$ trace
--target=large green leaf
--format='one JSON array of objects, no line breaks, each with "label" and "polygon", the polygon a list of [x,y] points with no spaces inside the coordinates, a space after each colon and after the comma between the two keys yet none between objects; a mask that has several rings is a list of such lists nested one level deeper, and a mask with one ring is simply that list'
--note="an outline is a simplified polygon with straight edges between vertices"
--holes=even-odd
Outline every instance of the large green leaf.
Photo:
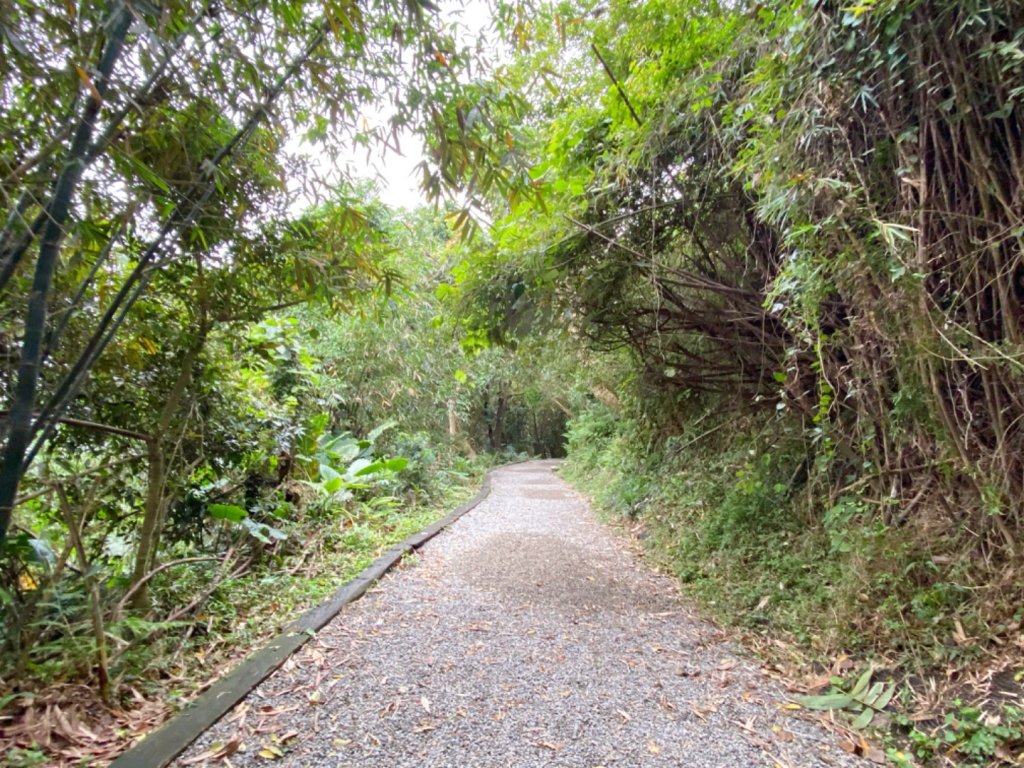
[{"label": "large green leaf", "polygon": [[321,446],[321,451],[332,459],[339,463],[345,463],[357,457],[361,450],[360,446],[358,441],[350,435],[345,434],[333,437],[323,442]]},{"label": "large green leaf", "polygon": [[860,676],[854,686],[850,691],[850,695],[855,699],[859,699],[868,690],[868,686],[870,685],[873,672],[873,669],[869,666]]},{"label": "large green leaf", "polygon": [[368,472],[368,468],[372,468],[375,464],[372,460],[364,458],[359,458],[352,462],[349,466],[346,472],[346,477],[352,478],[372,473],[372,469]]},{"label": "large green leaf", "polygon": [[873,668],[869,667],[859,677],[849,692],[835,692],[822,695],[800,697],[800,702],[809,709],[826,710],[846,710],[857,715],[852,722],[852,726],[857,729],[867,728],[871,723],[876,713],[884,709],[890,703],[895,691],[895,684],[882,682],[872,683]]},{"label": "large green leaf", "polygon": [[844,693],[833,693],[821,695],[799,697],[798,701],[804,706],[809,709],[822,710],[843,709],[850,705],[854,700],[850,694]]},{"label": "large green leaf", "polygon": [[236,505],[222,504],[211,504],[208,508],[210,515],[217,519],[225,520],[236,523],[243,521],[248,515],[247,511],[243,508]]},{"label": "large green leaf", "polygon": [[353,473],[352,477],[363,477],[381,472],[384,467],[384,462],[380,460],[377,460],[362,466],[362,467]]},{"label": "large green leaf", "polygon": [[329,493],[333,493],[341,489],[344,483],[344,479],[341,474],[337,472],[334,468],[327,464],[321,464],[319,468],[321,481],[325,490]]},{"label": "large green leaf", "polygon": [[407,467],[409,463],[409,459],[402,457],[395,457],[384,461],[384,467],[385,469],[392,472],[397,472],[401,471]]},{"label": "large green leaf", "polygon": [[895,694],[896,686],[894,683],[890,683],[871,704],[872,707],[877,710],[881,710],[887,707]]},{"label": "large green leaf", "polygon": [[866,707],[858,717],[853,720],[852,727],[859,730],[866,728],[870,725],[876,711],[869,707]]},{"label": "large green leaf", "polygon": [[389,420],[372,430],[367,434],[366,439],[368,441],[372,444],[382,434],[389,429],[397,425],[398,422],[394,420]]},{"label": "large green leaf", "polygon": [[288,535],[284,532],[274,527],[263,523],[259,523],[247,518],[241,522],[251,535],[258,540],[266,544],[271,544],[275,540],[282,541],[287,539]]},{"label": "large green leaf", "polygon": [[364,465],[352,474],[353,477],[362,477],[386,471],[391,472],[399,472],[408,466],[409,460],[403,457],[396,457],[389,459],[380,459]]}]

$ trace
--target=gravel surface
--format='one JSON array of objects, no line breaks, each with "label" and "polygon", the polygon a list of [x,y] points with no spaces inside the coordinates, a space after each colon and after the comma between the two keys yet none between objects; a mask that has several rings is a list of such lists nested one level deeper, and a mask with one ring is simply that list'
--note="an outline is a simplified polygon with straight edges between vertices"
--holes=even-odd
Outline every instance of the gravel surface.
[{"label": "gravel surface", "polygon": [[786,709],[783,691],[711,626],[694,617],[679,600],[674,580],[650,571],[630,553],[622,541],[594,519],[585,502],[552,472],[557,462],[535,461],[496,470],[489,497],[352,605],[186,752],[176,765],[223,765],[224,752],[231,766],[530,767],[686,766],[690,768],[746,766],[868,766],[837,748],[837,738]]}]

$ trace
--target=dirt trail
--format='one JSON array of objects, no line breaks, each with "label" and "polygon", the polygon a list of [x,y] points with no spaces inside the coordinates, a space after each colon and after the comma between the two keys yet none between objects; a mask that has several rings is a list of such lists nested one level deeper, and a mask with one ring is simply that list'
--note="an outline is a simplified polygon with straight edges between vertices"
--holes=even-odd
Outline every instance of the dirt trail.
[{"label": "dirt trail", "polygon": [[784,708],[784,692],[712,627],[692,616],[678,599],[675,582],[644,567],[614,534],[595,520],[585,502],[552,472],[556,463],[538,461],[503,468],[494,473],[491,496],[335,620],[189,750],[175,765],[224,765],[210,753],[243,747],[229,756],[230,766],[515,767],[685,766],[689,767],[778,766],[797,768],[868,765],[839,750],[835,737]]}]

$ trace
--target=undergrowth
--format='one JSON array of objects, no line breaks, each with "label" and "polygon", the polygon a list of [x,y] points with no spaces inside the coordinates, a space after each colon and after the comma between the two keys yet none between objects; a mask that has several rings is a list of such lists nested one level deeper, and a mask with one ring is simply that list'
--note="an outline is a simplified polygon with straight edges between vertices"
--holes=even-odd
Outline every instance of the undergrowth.
[{"label": "undergrowth", "polygon": [[959,541],[929,539],[919,528],[886,521],[885,514],[859,497],[849,477],[838,478],[853,488],[838,495],[832,490],[840,463],[818,446],[808,445],[783,417],[729,418],[716,423],[707,415],[673,434],[657,434],[643,418],[603,404],[594,404],[570,424],[565,476],[587,492],[604,515],[636,522],[650,558],[679,578],[683,590],[723,624],[786,643],[802,661],[803,675],[856,661],[899,681],[898,711],[887,720],[891,759],[909,764],[984,766],[1006,756],[1024,737],[1018,711],[991,693],[989,670],[1008,668],[1020,690],[1020,659],[1010,650],[1022,619],[1012,584],[1001,590],[979,582],[979,569],[966,560],[947,557]]},{"label": "undergrowth", "polygon": [[295,534],[304,542],[302,551],[222,585],[190,626],[196,630],[186,637],[173,639],[178,648],[156,655],[164,665],[172,662],[166,673],[180,681],[169,698],[173,700],[186,700],[207,684],[199,670],[223,668],[225,663],[243,658],[286,627],[304,611],[318,604],[373,562],[383,551],[438,520],[476,492],[485,463],[480,462],[469,468],[439,496],[411,506],[392,504],[375,509],[368,506],[353,515],[340,516],[334,520],[312,519]]},{"label": "undergrowth", "polygon": [[[278,522],[280,535],[246,542],[260,550],[257,557],[246,556],[243,567],[225,578],[223,567],[230,557],[168,570],[152,580],[151,601],[164,615],[205,595],[195,610],[174,621],[130,616],[107,624],[108,639],[116,640],[109,658],[114,702],[103,702],[96,688],[82,685],[96,652],[82,606],[87,601],[80,579],[51,584],[46,599],[55,609],[41,613],[46,641],[33,649],[19,678],[11,675],[13,658],[4,663],[5,690],[0,695],[0,753],[11,766],[76,765],[84,754],[91,760],[115,757],[130,741],[148,731],[296,619],[302,612],[318,604],[376,559],[384,550],[438,520],[477,491],[482,474],[498,457],[483,455],[471,461],[455,457],[425,469],[414,461],[408,468],[417,485],[395,484],[396,495],[378,495],[385,489],[378,483],[372,496],[314,495],[314,483],[294,484],[291,519]],[[88,744],[75,743],[81,732],[92,734]]]}]

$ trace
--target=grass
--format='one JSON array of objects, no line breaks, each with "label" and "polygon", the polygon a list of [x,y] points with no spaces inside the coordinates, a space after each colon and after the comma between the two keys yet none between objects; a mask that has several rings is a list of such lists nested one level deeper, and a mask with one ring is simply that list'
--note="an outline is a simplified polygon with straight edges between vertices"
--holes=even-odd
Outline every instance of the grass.
[{"label": "grass", "polygon": [[[829,481],[818,479],[830,470],[777,420],[738,420],[698,442],[681,437],[652,439],[638,421],[597,406],[570,426],[569,459],[562,473],[592,497],[605,518],[632,520],[641,530],[647,556],[679,579],[683,589],[718,623],[741,631],[754,646],[777,657],[784,648],[792,678],[818,677],[838,663],[873,669],[897,683],[902,694],[873,726],[896,764],[982,767],[1008,759],[1022,760],[1024,745],[1019,707],[1024,671],[1013,639],[1021,621],[1018,584],[980,583],[969,559],[945,557],[961,543],[924,536],[912,526],[886,527],[875,509],[853,494],[831,499]],[[1008,700],[992,695],[993,672],[1002,671],[1015,678]]]}]

